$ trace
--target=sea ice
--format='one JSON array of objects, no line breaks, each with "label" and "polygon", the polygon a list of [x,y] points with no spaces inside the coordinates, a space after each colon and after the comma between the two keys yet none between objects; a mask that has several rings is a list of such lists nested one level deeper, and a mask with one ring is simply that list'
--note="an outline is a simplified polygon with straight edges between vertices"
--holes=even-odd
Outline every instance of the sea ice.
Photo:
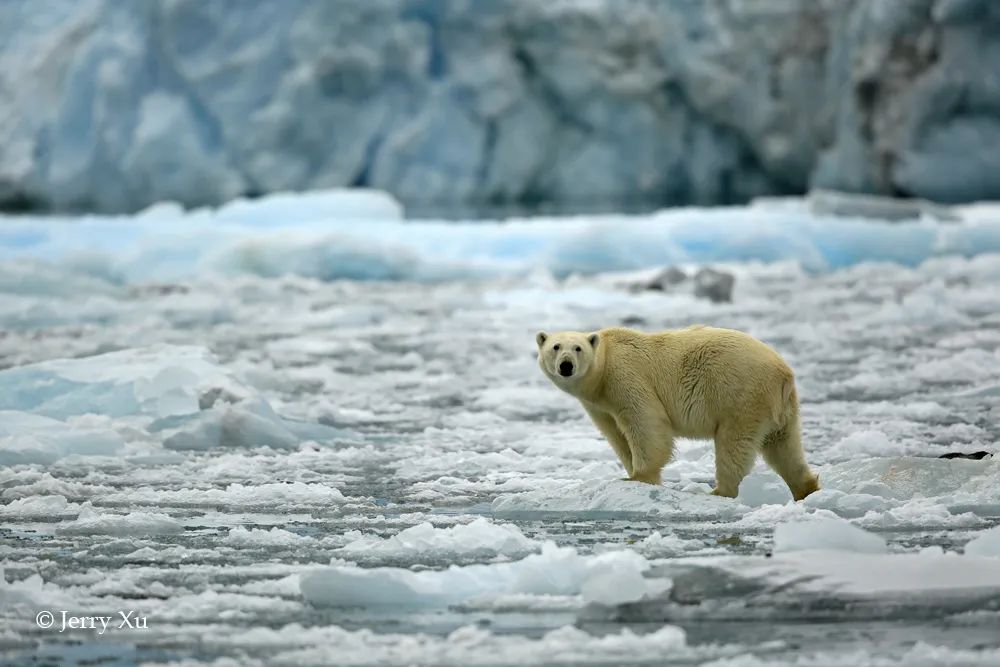
[{"label": "sea ice", "polygon": [[862,553],[887,553],[887,544],[883,538],[857,527],[842,519],[825,517],[815,517],[807,520],[785,523],[776,527],[774,534],[774,553],[820,549],[824,549]]},{"label": "sea ice", "polygon": [[966,544],[964,551],[965,555],[980,556],[990,556],[1000,558],[1000,526],[995,526],[992,528],[982,531]]},{"label": "sea ice", "polygon": [[261,529],[247,529],[242,526],[237,526],[230,530],[224,541],[227,545],[239,547],[258,547],[262,546],[277,547],[290,547],[314,541],[310,537],[296,534],[280,528],[274,527],[269,530]]},{"label": "sea ice", "polygon": [[207,349],[202,347],[162,345],[135,348],[78,359],[56,359],[0,371],[0,409],[24,411],[60,419],[90,413],[116,417],[141,414],[154,418],[191,414],[199,411],[199,397],[208,392],[221,390],[237,396],[246,395],[247,390],[222,368]]},{"label": "sea ice", "polygon": [[425,558],[440,558],[458,555],[470,557],[488,558],[498,556],[520,556],[538,549],[541,544],[528,538],[514,525],[493,523],[484,518],[478,518],[470,523],[443,528],[436,528],[427,522],[418,524],[385,539],[367,536],[352,541],[337,551],[342,557],[353,560],[362,560],[374,557],[395,557],[416,559]]},{"label": "sea ice", "polygon": [[[616,551],[593,556],[580,555],[575,549],[546,543],[539,554],[534,554],[514,562],[483,565],[453,566],[445,570],[415,572],[407,569],[383,567],[365,569],[352,566],[333,566],[303,575],[300,587],[304,598],[313,605],[331,607],[382,607],[386,606],[431,607],[452,605],[474,599],[486,599],[504,595],[523,593],[538,595],[579,595],[586,586],[595,600],[611,599],[614,595],[609,589],[622,582],[628,585],[622,593],[631,600],[641,597],[635,586],[635,575],[649,568],[648,560],[633,551]],[[663,590],[663,581],[649,584],[645,590]]]},{"label": "sea ice", "polygon": [[283,195],[232,204],[217,211],[202,209],[186,212],[164,205],[138,216],[92,217],[69,226],[62,220],[4,217],[0,230],[0,258],[31,258],[63,263],[86,256],[85,267],[132,282],[176,280],[211,270],[272,276],[291,273],[321,279],[436,280],[527,274],[540,268],[561,276],[636,269],[695,262],[798,261],[811,270],[830,270],[863,262],[890,261],[914,266],[931,257],[954,254],[970,256],[1000,251],[1000,225],[995,217],[955,208],[962,221],[953,224],[922,220],[893,223],[870,219],[814,216],[804,204],[723,208],[676,208],[642,216],[607,215],[489,222],[400,221],[397,207],[373,192],[354,210],[379,217],[357,225],[359,215],[337,213],[341,203],[322,194],[292,196]]},{"label": "sea ice", "polygon": [[556,486],[551,488],[498,496],[492,503],[492,513],[497,516],[525,516],[555,513],[588,516],[641,514],[674,517],[732,519],[741,512],[741,506],[732,501],[703,493],[678,491],[664,486],[652,486],[642,483],[617,480],[597,479]]},{"label": "sea ice", "polygon": [[183,532],[184,528],[178,521],[163,513],[154,512],[134,511],[123,515],[98,511],[88,505],[83,505],[76,520],[57,524],[55,533],[59,535],[90,535],[94,534],[124,536],[162,535]]},{"label": "sea ice", "polygon": [[106,422],[99,418],[87,417],[71,418],[64,422],[41,415],[19,410],[0,410],[0,465],[33,464],[49,464],[69,456],[116,456],[124,450],[125,442],[117,432],[107,427]]},{"label": "sea ice", "polygon": [[104,501],[130,505],[168,505],[180,507],[197,507],[228,506],[252,508],[279,507],[287,509],[303,507],[321,507],[345,502],[345,497],[338,489],[319,483],[306,483],[297,481],[288,483],[265,483],[257,485],[230,484],[223,489],[215,488],[186,488],[171,490],[137,489],[120,491],[108,494],[104,497]]}]

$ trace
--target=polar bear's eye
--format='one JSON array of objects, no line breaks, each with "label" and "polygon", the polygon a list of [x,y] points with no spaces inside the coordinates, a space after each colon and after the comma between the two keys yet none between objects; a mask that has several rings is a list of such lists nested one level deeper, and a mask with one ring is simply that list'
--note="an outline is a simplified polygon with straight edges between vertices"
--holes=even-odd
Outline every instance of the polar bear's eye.
[{"label": "polar bear's eye", "polygon": [[553,350],[555,351],[559,351],[561,347],[560,344],[556,344],[553,346]]},{"label": "polar bear's eye", "polygon": [[581,352],[582,350],[583,349],[579,346],[575,346],[575,351],[577,352]]}]

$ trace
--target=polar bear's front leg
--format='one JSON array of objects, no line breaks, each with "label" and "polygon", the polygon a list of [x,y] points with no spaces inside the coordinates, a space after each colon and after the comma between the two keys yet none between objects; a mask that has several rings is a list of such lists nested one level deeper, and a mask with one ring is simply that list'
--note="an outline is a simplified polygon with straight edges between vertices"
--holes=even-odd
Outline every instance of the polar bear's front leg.
[{"label": "polar bear's front leg", "polygon": [[616,424],[614,419],[610,414],[594,409],[585,406],[586,411],[595,425],[609,442],[625,469],[627,475],[632,476],[632,454],[627,439]]},{"label": "polar bear's front leg", "polygon": [[716,486],[711,493],[718,496],[733,498],[737,497],[740,484],[753,468],[760,446],[759,427],[744,427],[737,423],[725,423],[718,427],[715,437]]},{"label": "polar bear's front leg", "polygon": [[673,449],[673,439],[671,430],[665,416],[661,416],[654,409],[629,411],[615,418],[618,427],[624,434],[628,442],[632,458],[631,480],[656,485],[661,484],[661,470],[672,457]]}]

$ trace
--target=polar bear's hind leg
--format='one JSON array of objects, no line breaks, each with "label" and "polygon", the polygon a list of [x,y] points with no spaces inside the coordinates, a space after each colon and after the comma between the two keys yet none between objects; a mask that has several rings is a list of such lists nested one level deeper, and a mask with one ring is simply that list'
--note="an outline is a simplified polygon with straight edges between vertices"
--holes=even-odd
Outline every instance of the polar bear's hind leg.
[{"label": "polar bear's hind leg", "polygon": [[811,471],[806,461],[801,441],[799,420],[795,417],[783,426],[772,431],[765,436],[761,452],[767,464],[781,476],[788,486],[796,501],[803,499],[820,488],[818,476]]}]

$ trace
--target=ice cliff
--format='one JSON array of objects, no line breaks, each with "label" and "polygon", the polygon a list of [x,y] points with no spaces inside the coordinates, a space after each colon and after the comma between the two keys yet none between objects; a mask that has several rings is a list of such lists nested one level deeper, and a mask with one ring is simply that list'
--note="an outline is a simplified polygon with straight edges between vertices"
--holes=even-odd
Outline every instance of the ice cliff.
[{"label": "ice cliff", "polygon": [[165,199],[197,206],[281,190],[365,186],[389,190],[409,207],[502,204],[719,204],[770,193],[796,193],[815,186],[958,201],[1000,197],[1000,7],[990,0],[704,0],[477,0],[294,0],[256,3],[190,0],[8,0],[0,5],[0,207],[128,212]]}]

